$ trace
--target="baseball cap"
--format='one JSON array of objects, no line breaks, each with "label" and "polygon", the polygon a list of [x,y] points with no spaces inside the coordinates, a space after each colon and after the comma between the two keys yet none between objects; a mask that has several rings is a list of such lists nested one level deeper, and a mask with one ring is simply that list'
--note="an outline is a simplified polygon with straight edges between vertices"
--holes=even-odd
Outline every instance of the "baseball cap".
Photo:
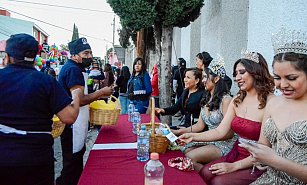
[{"label": "baseball cap", "polygon": [[25,60],[23,61],[33,62],[35,58],[38,51],[38,42],[33,36],[23,33],[19,34],[17,34],[11,35],[9,39],[6,42],[6,46],[5,51],[9,56],[19,60]]}]

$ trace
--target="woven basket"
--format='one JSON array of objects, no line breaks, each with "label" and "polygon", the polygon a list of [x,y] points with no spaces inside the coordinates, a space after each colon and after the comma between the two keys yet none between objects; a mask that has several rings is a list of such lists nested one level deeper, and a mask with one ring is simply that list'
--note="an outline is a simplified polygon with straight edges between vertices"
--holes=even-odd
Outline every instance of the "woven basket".
[{"label": "woven basket", "polygon": [[59,137],[62,133],[65,127],[65,123],[64,125],[56,116],[54,116],[53,121],[51,135],[52,135],[54,139],[55,138]]},{"label": "woven basket", "polygon": [[155,135],[150,137],[150,153],[155,152],[160,154],[164,154],[168,148],[169,144],[169,140],[164,136],[160,135]]},{"label": "woven basket", "polygon": [[121,109],[120,108],[119,101],[116,97],[112,96],[110,97],[113,99],[115,99],[116,106],[114,110],[110,110],[98,109],[90,108],[90,123],[93,125],[113,126],[116,125],[116,124],[120,114]]},{"label": "woven basket", "polygon": [[155,117],[155,107],[154,98],[151,98],[151,118],[151,124],[150,124],[152,128],[152,133],[150,137],[150,153],[155,152],[161,154],[165,153],[168,148],[169,144],[169,140],[165,137],[167,136],[160,135],[157,135],[155,132],[155,128],[159,126],[159,124],[155,123],[154,119]]}]

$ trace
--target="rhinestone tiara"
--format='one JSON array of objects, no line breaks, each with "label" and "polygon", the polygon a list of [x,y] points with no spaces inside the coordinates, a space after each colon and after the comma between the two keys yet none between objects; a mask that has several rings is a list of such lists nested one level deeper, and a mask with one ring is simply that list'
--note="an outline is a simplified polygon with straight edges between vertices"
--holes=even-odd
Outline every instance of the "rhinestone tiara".
[{"label": "rhinestone tiara", "polygon": [[242,49],[241,52],[241,59],[247,59],[257,63],[259,63],[259,56],[257,52],[251,52],[247,50]]},{"label": "rhinestone tiara", "polygon": [[224,60],[219,54],[217,56],[217,60],[212,61],[208,67],[211,71],[222,78],[224,78],[226,75],[226,73]]},{"label": "rhinestone tiara", "polygon": [[273,34],[272,35],[272,43],[275,55],[280,53],[293,52],[307,55],[307,33],[305,32],[293,30],[289,30],[284,27],[282,27],[277,33]]}]

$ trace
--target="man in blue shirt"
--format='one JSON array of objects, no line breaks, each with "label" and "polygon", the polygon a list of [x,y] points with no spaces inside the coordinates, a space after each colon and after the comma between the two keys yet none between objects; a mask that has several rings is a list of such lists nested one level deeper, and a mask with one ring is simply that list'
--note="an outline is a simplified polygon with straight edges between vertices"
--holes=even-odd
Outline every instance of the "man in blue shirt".
[{"label": "man in blue shirt", "polygon": [[55,113],[63,123],[70,124],[74,123],[77,118],[79,111],[79,98],[81,90],[77,89],[71,93],[72,99],[56,80],[50,76],[38,71],[33,67],[35,58],[38,51],[38,43],[33,36],[25,34],[17,34],[11,36],[6,43],[6,55],[4,59],[8,66],[0,71],[0,99],[1,101],[0,112],[0,185],[22,184],[25,185],[35,184],[54,185],[54,157],[53,146],[54,140],[50,133],[52,129],[52,118]]},{"label": "man in blue shirt", "polygon": [[83,168],[83,157],[85,150],[85,142],[87,134],[88,128],[89,112],[89,108],[88,104],[102,97],[111,95],[113,91],[113,87],[106,87],[89,94],[87,88],[87,75],[85,68],[89,67],[93,61],[92,51],[90,46],[85,38],[81,38],[76,40],[69,43],[68,45],[71,55],[71,59],[69,59],[61,69],[59,76],[59,81],[69,95],[74,89],[81,88],[82,94],[80,97],[80,110],[79,115],[76,121],[72,127],[66,126],[62,135],[61,134],[61,139],[63,162],[63,168],[61,172],[61,176],[55,182],[59,185],[76,185],[82,172]]}]

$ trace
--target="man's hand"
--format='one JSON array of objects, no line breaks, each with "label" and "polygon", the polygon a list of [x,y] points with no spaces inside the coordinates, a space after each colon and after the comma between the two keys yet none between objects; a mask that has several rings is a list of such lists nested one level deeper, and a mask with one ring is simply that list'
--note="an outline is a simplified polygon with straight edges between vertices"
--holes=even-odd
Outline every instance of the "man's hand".
[{"label": "man's hand", "polygon": [[77,88],[71,91],[72,99],[75,99],[77,96],[79,99],[82,94],[82,92],[80,88]]},{"label": "man's hand", "polygon": [[101,94],[101,96],[108,96],[112,95],[112,94],[114,91],[113,87],[105,87],[99,90]]}]

